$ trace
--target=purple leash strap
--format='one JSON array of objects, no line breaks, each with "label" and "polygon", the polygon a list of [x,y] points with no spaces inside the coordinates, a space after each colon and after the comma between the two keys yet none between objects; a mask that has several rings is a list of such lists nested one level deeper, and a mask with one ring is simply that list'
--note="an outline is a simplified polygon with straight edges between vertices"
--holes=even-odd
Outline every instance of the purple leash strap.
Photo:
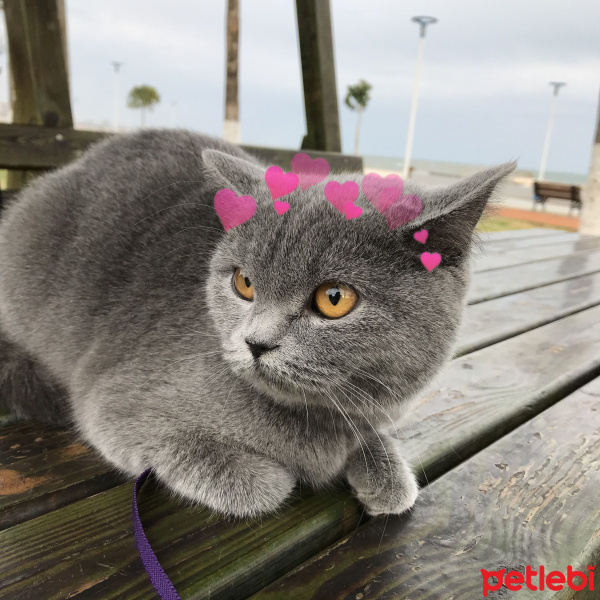
[{"label": "purple leash strap", "polygon": [[133,526],[136,543],[141,560],[153,586],[162,600],[181,600],[175,588],[161,566],[146,537],[139,515],[137,496],[142,486],[153,469],[149,468],[139,476],[135,482],[133,490],[132,515]]}]

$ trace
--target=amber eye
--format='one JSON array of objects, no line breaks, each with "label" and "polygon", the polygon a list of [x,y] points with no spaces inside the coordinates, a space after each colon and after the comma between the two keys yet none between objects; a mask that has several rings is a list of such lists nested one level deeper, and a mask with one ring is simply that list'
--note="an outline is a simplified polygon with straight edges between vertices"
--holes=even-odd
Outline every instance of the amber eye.
[{"label": "amber eye", "polygon": [[244,299],[249,300],[253,300],[254,296],[254,288],[251,282],[248,277],[244,275],[240,268],[237,268],[234,274],[233,278],[233,282],[236,290]]},{"label": "amber eye", "polygon": [[315,302],[317,310],[323,315],[329,318],[339,318],[344,316],[350,312],[355,305],[357,300],[357,294],[349,287],[343,284],[323,283],[317,290],[315,294]]}]

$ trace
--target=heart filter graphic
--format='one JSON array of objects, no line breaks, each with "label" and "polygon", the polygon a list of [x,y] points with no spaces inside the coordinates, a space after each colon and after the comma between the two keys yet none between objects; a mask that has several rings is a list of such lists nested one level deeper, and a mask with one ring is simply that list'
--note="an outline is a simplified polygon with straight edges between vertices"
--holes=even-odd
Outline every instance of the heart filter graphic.
[{"label": "heart filter graphic", "polygon": [[401,197],[397,200],[384,212],[384,216],[388,224],[390,231],[400,226],[412,221],[422,213],[422,201],[417,195],[407,195]]},{"label": "heart filter graphic", "polygon": [[265,173],[265,180],[274,201],[275,200],[291,193],[298,187],[299,179],[297,175],[293,173],[284,173],[280,167],[276,166],[270,166]]},{"label": "heart filter graphic", "polygon": [[216,193],[214,200],[215,209],[220,220],[226,232],[237,226],[249,221],[255,213],[257,208],[256,200],[250,196],[237,196],[233,190],[229,189],[222,189]]},{"label": "heart filter graphic", "polygon": [[283,214],[289,210],[290,206],[291,205],[287,202],[276,200],[273,205],[275,209],[279,216],[283,215]]},{"label": "heart filter graphic", "polygon": [[[364,195],[381,214],[396,200],[402,196],[404,187],[404,181],[399,175],[391,174],[384,178],[376,173],[369,173],[363,178],[362,185],[362,190]],[[387,193],[382,197],[384,190]]]},{"label": "heart filter graphic", "polygon": [[420,258],[422,263],[429,272],[433,271],[441,262],[441,256],[439,253],[435,253],[423,252]]},{"label": "heart filter graphic", "polygon": [[318,158],[312,159],[307,153],[298,153],[292,158],[291,165],[293,173],[297,174],[302,191],[306,190],[324,180],[330,171],[330,166],[327,160],[323,158]]},{"label": "heart filter graphic", "polygon": [[346,182],[342,184],[334,181],[326,183],[324,190],[327,199],[343,216],[347,202],[353,204],[358,197],[360,190],[358,184],[354,182]]},{"label": "heart filter graphic", "polygon": [[352,202],[347,202],[344,206],[344,212],[346,220],[354,219],[362,215],[362,208],[353,204]]},{"label": "heart filter graphic", "polygon": [[427,240],[428,236],[428,232],[425,228],[421,230],[414,233],[413,238],[417,241],[424,244]]}]

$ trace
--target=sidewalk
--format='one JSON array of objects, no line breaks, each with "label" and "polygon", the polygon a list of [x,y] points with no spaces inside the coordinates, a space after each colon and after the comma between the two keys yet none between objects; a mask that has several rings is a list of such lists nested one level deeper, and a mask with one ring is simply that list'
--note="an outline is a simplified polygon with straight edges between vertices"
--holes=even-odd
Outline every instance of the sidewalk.
[{"label": "sidewalk", "polygon": [[573,231],[577,231],[579,227],[579,219],[578,217],[552,213],[539,210],[534,211],[530,210],[526,210],[509,207],[502,207],[493,212],[498,215],[510,218],[521,219],[536,223],[547,225],[565,227],[572,229]]}]

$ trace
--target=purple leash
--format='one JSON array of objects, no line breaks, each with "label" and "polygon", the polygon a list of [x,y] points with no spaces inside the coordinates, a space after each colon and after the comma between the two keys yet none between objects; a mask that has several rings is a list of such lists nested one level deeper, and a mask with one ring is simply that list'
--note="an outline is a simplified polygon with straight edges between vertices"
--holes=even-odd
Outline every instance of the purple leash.
[{"label": "purple leash", "polygon": [[139,554],[145,569],[153,586],[162,600],[181,600],[175,588],[161,566],[146,537],[139,515],[137,496],[142,486],[153,469],[149,468],[139,476],[135,482],[133,490],[132,517],[134,533]]}]

